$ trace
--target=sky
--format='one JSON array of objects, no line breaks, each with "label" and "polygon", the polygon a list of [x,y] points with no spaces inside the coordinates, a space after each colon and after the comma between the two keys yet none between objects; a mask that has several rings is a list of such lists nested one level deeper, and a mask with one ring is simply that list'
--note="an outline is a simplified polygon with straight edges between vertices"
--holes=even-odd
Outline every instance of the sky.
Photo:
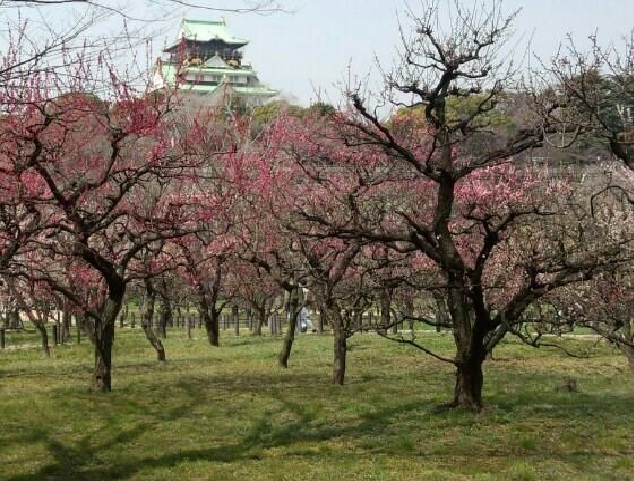
[{"label": "sky", "polygon": [[[379,88],[380,78],[376,66],[377,59],[385,67],[392,66],[400,41],[399,22],[407,32],[411,25],[406,13],[408,4],[413,13],[422,12],[422,0],[380,0],[276,0],[286,11],[269,13],[237,13],[180,7],[160,10],[148,0],[128,0],[125,8],[131,17],[162,19],[145,27],[143,35],[153,36],[153,55],[157,55],[164,44],[176,38],[180,19],[184,16],[195,19],[225,19],[231,34],[251,41],[244,50],[245,58],[258,72],[261,82],[280,91],[283,98],[304,105],[318,100],[335,104],[340,101],[342,86],[351,80],[367,78],[370,89]],[[602,44],[623,44],[622,38],[634,25],[634,0],[501,0],[503,10],[510,13],[517,9],[522,9],[514,25],[516,36],[512,45],[530,43],[534,54],[547,61],[570,33],[581,45],[587,45],[587,37],[596,31]],[[44,16],[51,24],[68,22],[71,17],[65,8],[48,6]],[[240,0],[188,0],[206,7],[226,8],[237,5]],[[97,29],[117,28],[123,21],[113,13],[109,13]],[[125,7],[116,0],[103,0],[114,9]],[[473,5],[476,0],[463,0],[464,5]],[[440,0],[446,6],[451,0]],[[98,36],[99,29],[91,33]]]},{"label": "sky", "polygon": [[[248,15],[225,15],[229,28],[238,36],[249,38],[251,42],[246,48],[246,58],[251,60],[262,81],[304,104],[319,98],[335,103],[340,96],[340,89],[336,85],[352,76],[365,77],[375,66],[375,57],[385,66],[391,67],[401,40],[398,29],[399,21],[406,31],[411,25],[406,14],[407,4],[400,0],[299,0],[284,3],[294,8],[293,12],[266,16]],[[569,33],[582,44],[596,30],[602,43],[621,42],[621,37],[634,27],[634,0],[504,0],[501,7],[509,13],[522,8],[515,25],[517,42],[525,44],[530,41],[532,50],[543,59],[550,59]],[[419,0],[410,0],[408,4],[414,12],[421,11]],[[369,84],[378,86],[380,78],[374,74]],[[473,0],[468,0],[465,4],[473,4]]]}]

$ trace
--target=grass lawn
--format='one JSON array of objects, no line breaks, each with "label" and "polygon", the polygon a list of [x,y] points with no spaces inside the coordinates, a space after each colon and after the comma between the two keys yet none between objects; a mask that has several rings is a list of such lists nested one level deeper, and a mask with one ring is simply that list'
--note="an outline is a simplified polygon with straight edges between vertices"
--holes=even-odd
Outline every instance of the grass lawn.
[{"label": "grass lawn", "polygon": [[[90,394],[87,390],[92,364],[90,343],[56,347],[52,359],[43,359],[36,348],[0,351],[0,479],[8,481],[45,480],[350,480],[482,480],[516,481],[547,480],[634,480],[634,373],[628,370],[625,358],[602,346],[587,359],[574,359],[556,351],[530,349],[510,342],[500,347],[485,367],[485,411],[477,414],[462,411],[438,412],[435,407],[451,398],[453,370],[449,367],[406,346],[399,346],[369,333],[351,338],[346,387],[330,386],[331,337],[299,336],[287,371],[277,367],[275,357],[282,339],[223,336],[221,349],[208,348],[199,329],[194,334],[200,338],[188,340],[184,331],[170,332],[166,341],[167,363],[158,365],[140,330],[117,330],[113,390],[109,395]],[[451,339],[428,332],[430,343],[446,354],[451,352]],[[579,393],[564,392],[558,388],[567,377],[577,378]],[[40,342],[32,335],[31,345]]]}]

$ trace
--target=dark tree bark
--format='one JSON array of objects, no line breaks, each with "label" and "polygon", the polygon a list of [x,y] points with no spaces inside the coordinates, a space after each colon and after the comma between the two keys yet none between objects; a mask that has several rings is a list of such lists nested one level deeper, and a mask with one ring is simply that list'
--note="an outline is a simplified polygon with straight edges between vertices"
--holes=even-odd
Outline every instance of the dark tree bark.
[{"label": "dark tree bark", "polygon": [[111,376],[112,364],[112,350],[114,339],[114,330],[117,317],[121,307],[125,287],[123,285],[114,292],[111,288],[110,295],[104,303],[103,307],[98,315],[94,315],[94,328],[95,364],[93,376],[92,387],[95,392],[111,392],[112,388],[112,380]]},{"label": "dark tree bark", "polygon": [[28,318],[40,334],[41,338],[41,344],[42,352],[45,357],[50,357],[51,351],[50,349],[48,333],[46,328],[46,324],[49,318],[50,310],[48,303],[44,302],[41,309],[37,308],[32,310],[32,306],[27,306],[21,293],[17,292],[15,298],[17,305],[23,309]]},{"label": "dark tree bark", "polygon": [[19,329],[20,325],[19,309],[15,303],[13,298],[10,296],[6,312],[5,327],[9,329]]},{"label": "dark tree bark", "polygon": [[333,383],[337,385],[342,385],[344,384],[346,369],[347,341],[347,336],[345,330],[340,327],[335,327],[333,330],[333,350],[334,354],[333,365]]},{"label": "dark tree bark", "polygon": [[278,356],[279,365],[284,368],[287,368],[291,353],[292,347],[294,340],[297,321],[300,311],[300,297],[301,289],[295,284],[289,294],[289,304],[287,310],[289,314],[289,326],[286,332],[282,348]]},{"label": "dark tree bark", "polygon": [[162,339],[166,339],[167,330],[167,326],[173,323],[173,315],[172,304],[170,299],[167,295],[165,291],[163,291],[160,296],[161,301],[160,306],[159,314],[158,331],[159,335]]},{"label": "dark tree bark", "polygon": [[346,361],[347,355],[347,338],[352,335],[351,326],[351,319],[342,313],[342,310],[336,301],[331,296],[332,292],[327,289],[325,290],[326,298],[320,300],[323,304],[333,332],[333,362],[332,379],[334,384],[343,386],[345,379],[347,365]]},{"label": "dark tree bark", "polygon": [[232,314],[231,316],[234,329],[234,335],[238,338],[240,334],[239,313],[239,309],[237,305],[232,306]]},{"label": "dark tree bark", "polygon": [[628,360],[628,364],[631,369],[634,369],[634,344],[631,343],[634,341],[634,321],[630,318],[624,320],[623,324],[623,333],[624,339],[630,343],[628,344],[624,343],[620,343],[620,347],[621,351],[625,354]]},{"label": "dark tree bark", "polygon": [[208,289],[201,283],[196,286],[196,294],[199,313],[201,317],[206,330],[207,338],[209,345],[215,347],[219,347],[219,327],[220,317],[224,303],[221,306],[217,307],[222,275],[221,263],[218,263],[214,272],[214,276]]},{"label": "dark tree bark", "polygon": [[383,335],[387,335],[387,326],[389,326],[391,321],[391,297],[386,289],[382,289],[380,293],[380,297],[379,301],[380,305],[380,328],[378,328],[379,334]]},{"label": "dark tree bark", "polygon": [[176,316],[175,323],[176,327],[180,327],[182,322],[182,314],[181,301],[178,301],[175,305]]},{"label": "dark tree bark", "polygon": [[207,340],[210,346],[217,347],[219,346],[219,324],[221,309],[217,309],[209,304],[205,296],[198,296],[198,306],[199,314],[205,327],[206,331]]},{"label": "dark tree bark", "polygon": [[278,360],[280,367],[287,368],[290,357],[295,336],[295,320],[291,319],[289,323],[289,326],[285,334],[282,348],[278,356]]},{"label": "dark tree bark", "polygon": [[141,322],[145,337],[155,350],[157,356],[157,360],[162,362],[166,360],[165,350],[161,340],[156,334],[153,329],[153,321],[156,298],[156,292],[151,280],[147,279],[145,282],[146,292],[144,307]]},{"label": "dark tree bark", "polygon": [[41,338],[41,346],[42,352],[45,357],[50,357],[51,354],[49,342],[47,328],[46,330],[46,325],[42,322],[33,323],[40,334]]},{"label": "dark tree bark", "polygon": [[210,345],[215,347],[219,347],[219,326],[221,310],[214,307],[211,307],[206,317],[203,317],[207,334],[207,338]]},{"label": "dark tree bark", "polygon": [[323,334],[324,330],[324,326],[327,325],[327,315],[325,310],[323,306],[319,306],[319,313],[317,331],[318,329],[318,334]]},{"label": "dark tree bark", "polygon": [[87,317],[86,313],[82,312],[77,315],[77,319],[78,329],[87,337],[94,343],[94,331],[93,324]]},{"label": "dark tree bark", "polygon": [[252,304],[254,309],[256,313],[256,316],[254,328],[254,335],[258,336],[262,336],[262,326],[266,323],[267,313],[266,299],[261,302],[254,301]]},{"label": "dark tree bark", "polygon": [[13,277],[9,276],[6,281],[7,283],[8,297],[6,307],[6,314],[4,327],[8,329],[18,329],[20,326],[20,311],[19,306],[21,295],[16,289],[15,280]]},{"label": "dark tree bark", "polygon": [[68,300],[65,299],[63,303],[62,310],[61,335],[63,342],[70,342],[71,338],[71,324],[72,316]]},{"label": "dark tree bark", "polygon": [[93,390],[97,392],[111,392],[112,388],[111,380],[112,358],[112,349],[114,338],[114,323],[103,322],[101,325],[98,324],[94,339],[95,343],[95,364],[93,376]]},{"label": "dark tree bark", "polygon": [[[210,346],[217,347],[219,346],[219,328],[220,318],[223,306],[216,307],[219,292],[217,288],[213,287],[208,293],[203,286],[199,286],[197,290],[198,310],[206,330],[207,339]],[[218,271],[216,276],[220,277],[220,272]]]},{"label": "dark tree bark", "polygon": [[455,391],[452,406],[462,406],[475,411],[479,411],[483,406],[482,400],[483,374],[482,366],[484,359],[477,357],[472,357],[464,360],[462,364],[457,367]]}]

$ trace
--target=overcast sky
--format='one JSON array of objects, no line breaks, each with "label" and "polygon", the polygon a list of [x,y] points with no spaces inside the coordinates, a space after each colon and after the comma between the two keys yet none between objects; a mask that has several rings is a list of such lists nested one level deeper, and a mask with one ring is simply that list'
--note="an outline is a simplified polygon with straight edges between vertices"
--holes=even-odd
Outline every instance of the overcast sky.
[{"label": "overcast sky", "polygon": [[[211,19],[225,18],[231,34],[251,40],[245,51],[245,58],[258,72],[261,81],[271,87],[280,90],[285,97],[305,105],[319,97],[324,101],[336,103],[340,97],[338,85],[350,76],[366,76],[374,66],[376,56],[386,67],[391,64],[399,39],[398,26],[399,18],[406,30],[410,25],[405,14],[406,2],[399,0],[278,0],[289,12],[265,15],[250,13],[239,14],[198,9],[179,8],[164,17],[164,22],[152,28],[160,32],[153,42],[156,54],[166,40],[171,41],[176,35],[180,18]],[[622,38],[634,25],[634,0],[502,0],[503,9],[509,13],[519,8],[523,9],[515,24],[518,37],[522,37],[525,44],[531,38],[533,51],[544,59],[549,59],[569,32],[581,42],[597,29],[602,43],[622,42]],[[141,17],[157,10],[146,0],[128,0],[128,7],[133,14]],[[236,5],[237,0],[188,0],[196,3],[223,8]],[[51,22],[62,19],[59,7],[46,7],[56,12],[46,14]],[[422,10],[420,0],[411,0],[407,3],[414,12]],[[378,83],[378,75],[370,76],[370,85]],[[109,21],[114,24],[122,22],[113,15]],[[472,5],[476,0],[465,0],[465,4]]]},{"label": "overcast sky", "polygon": [[[223,14],[230,30],[237,36],[248,38],[250,42],[245,51],[245,56],[258,71],[261,81],[305,105],[319,95],[335,104],[340,95],[336,84],[346,80],[349,75],[365,76],[373,66],[375,55],[386,65],[390,65],[399,41],[398,26],[399,18],[406,30],[409,25],[405,13],[407,4],[415,11],[421,11],[419,0],[368,0],[288,0],[282,3],[293,11],[264,16],[251,14]],[[581,42],[597,29],[599,38],[606,42],[622,42],[621,38],[634,26],[634,0],[503,0],[502,7],[509,12],[522,8],[515,27],[520,42],[531,40],[533,50],[543,58],[550,58],[569,32]],[[211,12],[189,10],[186,15],[200,18],[212,16]],[[465,4],[472,4],[474,0],[467,0]]]}]

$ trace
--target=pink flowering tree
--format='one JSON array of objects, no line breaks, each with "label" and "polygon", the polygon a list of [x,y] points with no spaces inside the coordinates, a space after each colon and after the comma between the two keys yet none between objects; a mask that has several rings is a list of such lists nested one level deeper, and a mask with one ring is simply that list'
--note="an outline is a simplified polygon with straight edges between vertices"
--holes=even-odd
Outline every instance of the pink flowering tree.
[{"label": "pink flowering tree", "polygon": [[[152,257],[151,272],[154,276],[173,265],[167,261],[161,266],[164,241],[196,230],[198,226],[189,219],[187,187],[197,180],[201,156],[190,148],[196,134],[176,136],[174,126],[178,116],[170,114],[173,98],[163,95],[143,95],[132,90],[107,63],[102,56],[94,66],[83,60],[67,64],[64,76],[54,71],[38,71],[3,86],[0,98],[5,115],[0,128],[0,165],[3,175],[2,196],[11,198],[9,217],[3,223],[1,255],[9,273],[31,282],[47,283],[51,291],[68,299],[90,324],[95,351],[94,389],[110,392],[114,326],[128,283],[146,275],[148,254]],[[104,101],[89,93],[96,87],[108,93],[108,100]]]},{"label": "pink flowering tree", "polygon": [[273,277],[264,272],[251,262],[243,261],[232,264],[231,271],[231,284],[233,287],[232,292],[235,298],[241,300],[250,311],[253,317],[253,334],[259,337],[262,333],[262,329],[269,321],[271,315],[275,307],[275,300],[283,297],[283,290],[273,278]]},{"label": "pink flowering tree", "polygon": [[[529,305],[546,294],[594,275],[618,260],[624,240],[610,236],[608,225],[591,221],[586,205],[577,203],[573,187],[564,179],[554,179],[549,172],[520,162],[521,153],[543,142],[544,117],[527,117],[522,127],[499,131],[488,122],[504,96],[503,84],[511,75],[497,59],[497,50],[507,37],[514,16],[505,17],[496,6],[491,11],[465,13],[462,27],[445,38],[436,28],[437,10],[431,9],[416,19],[413,38],[404,42],[401,62],[386,78],[385,101],[422,107],[422,122],[418,108],[389,122],[382,118],[357,89],[349,91],[350,108],[329,118],[325,125],[296,127],[290,120],[280,120],[279,127],[287,136],[279,142],[292,165],[280,170],[294,177],[292,193],[285,197],[290,227],[304,239],[337,239],[343,245],[334,250],[347,257],[349,245],[377,244],[398,253],[412,253],[424,282],[419,287],[422,298],[435,292],[447,310],[443,323],[453,334],[456,350],[454,357],[439,356],[419,342],[411,343],[456,367],[455,395],[449,406],[479,410],[482,406],[483,364],[492,347],[518,324]],[[466,108],[450,112],[449,107],[473,96],[478,98]],[[326,269],[331,276],[338,276],[339,263]],[[580,235],[576,227],[583,218],[588,225]]]},{"label": "pink flowering tree", "polygon": [[[347,239],[330,235],[328,226],[335,222],[345,222],[358,228],[370,217],[382,219],[381,196],[389,190],[384,174],[377,172],[386,165],[385,156],[366,149],[343,149],[333,138],[335,131],[329,117],[316,114],[301,118],[291,115],[282,115],[265,130],[258,144],[267,146],[267,154],[249,160],[243,169],[247,178],[242,195],[249,207],[242,209],[242,225],[250,227],[242,233],[245,257],[287,291],[289,322],[279,364],[286,366],[294,337],[297,315],[307,300],[301,297],[301,286],[307,286],[334,334],[333,383],[344,384],[346,364],[346,341],[360,326],[359,320],[369,298],[368,291],[364,291],[363,246],[369,242],[355,238]],[[375,175],[374,180],[368,182],[368,175]],[[359,212],[355,205],[363,205]]]},{"label": "pink flowering tree", "polygon": [[[526,314],[527,329],[523,329],[518,333],[527,343],[537,346],[549,346],[558,345],[557,340],[561,334],[571,332],[580,327],[588,328],[624,354],[630,368],[634,368],[634,327],[630,313],[634,302],[630,269],[626,268],[604,273],[588,280],[584,280],[550,293],[532,304]],[[582,356],[586,352],[570,353]]]},{"label": "pink flowering tree", "polygon": [[[228,282],[242,271],[242,264],[235,255],[232,238],[226,224],[222,230],[214,229],[206,223],[197,234],[186,236],[173,242],[178,250],[180,268],[176,272],[178,276],[188,287],[197,307],[200,316],[205,327],[209,345],[217,347],[219,343],[220,316],[227,303],[235,297],[235,284]],[[228,204],[216,207],[225,213],[231,212]],[[248,277],[245,282],[253,280]]]},{"label": "pink flowering tree", "polygon": [[[581,278],[575,283],[552,292],[532,304],[526,316],[531,323],[532,329],[524,329],[518,334],[527,342],[534,345],[552,344],[553,336],[545,337],[544,334],[559,334],[583,327],[590,329],[621,350],[626,357],[630,367],[634,367],[634,325],[630,314],[634,299],[632,295],[632,250],[630,242],[633,232],[633,218],[630,193],[623,187],[631,184],[632,173],[629,167],[616,164],[610,177],[604,180],[606,186],[596,193],[584,197],[590,208],[592,222],[581,220],[575,228],[577,239],[584,235],[591,242],[621,246],[620,255],[605,259],[606,268],[597,275]],[[596,237],[596,225],[604,225],[601,237]]]}]

